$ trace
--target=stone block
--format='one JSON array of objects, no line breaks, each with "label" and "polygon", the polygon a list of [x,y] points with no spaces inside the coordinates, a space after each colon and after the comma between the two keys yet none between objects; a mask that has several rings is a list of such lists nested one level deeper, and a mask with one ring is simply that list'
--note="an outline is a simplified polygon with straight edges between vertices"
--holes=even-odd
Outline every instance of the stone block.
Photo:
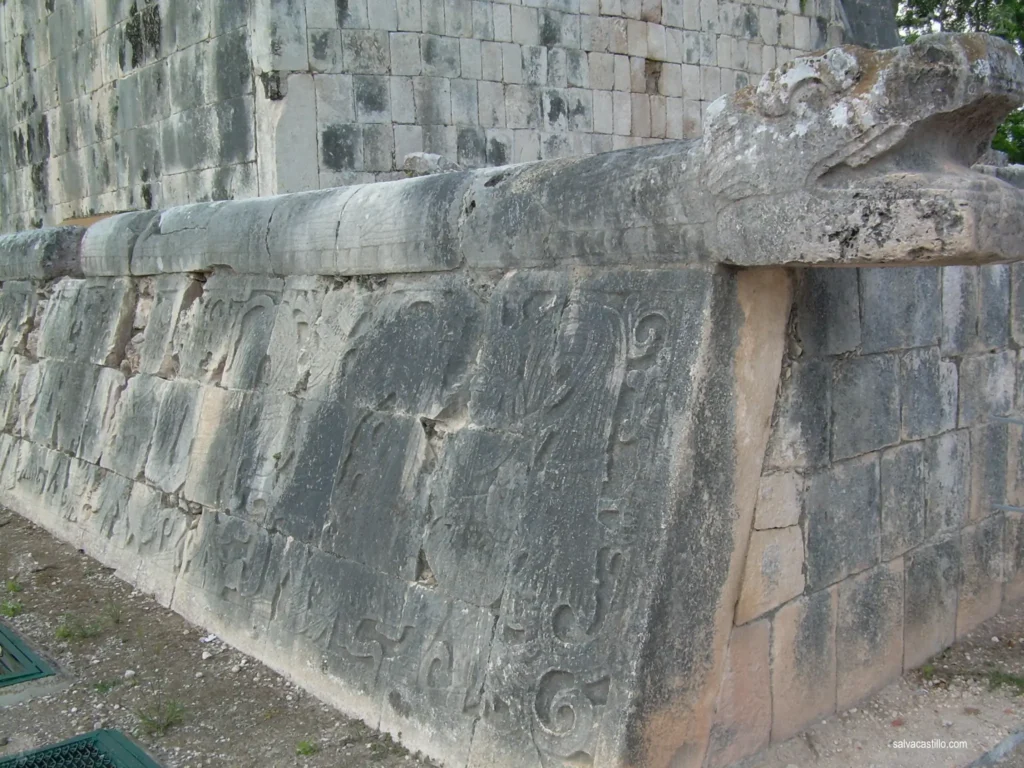
[{"label": "stone block", "polygon": [[506,118],[508,127],[513,129],[538,128],[541,124],[541,92],[537,89],[532,87],[519,85],[506,85],[505,92]]},{"label": "stone block", "polygon": [[374,0],[367,3],[367,18],[368,26],[372,29],[389,31],[397,29],[398,25],[398,14],[396,0]]},{"label": "stone block", "polygon": [[[396,162],[400,165],[404,164],[405,157],[410,154],[422,152],[424,147],[422,127],[413,125],[396,125],[394,130],[395,136],[395,150]],[[391,91],[394,97],[395,89],[394,84]]]},{"label": "stone block", "polygon": [[441,77],[448,78],[459,77],[461,73],[461,54],[460,43],[458,39],[433,35],[421,35],[421,53],[423,74],[433,77]]},{"label": "stone block", "polygon": [[[356,121],[360,123],[391,123],[391,99],[389,78],[385,76],[371,75],[354,75],[353,80],[353,97]],[[375,170],[368,167],[367,170]]]},{"label": "stone block", "polygon": [[1024,596],[1024,513],[1005,511],[1004,545],[1003,600],[1004,606],[1016,603]]},{"label": "stone block", "polygon": [[492,9],[493,3],[488,0],[473,0],[472,4],[473,38],[478,41],[483,40],[494,40],[494,25]]},{"label": "stone block", "polygon": [[776,528],[784,528],[798,524],[802,510],[805,483],[802,475],[790,471],[761,475],[757,501],[755,508],[755,528],[761,530]]},{"label": "stone block", "polygon": [[417,123],[421,125],[446,125],[451,124],[451,90],[450,81],[444,78],[424,77],[413,78],[414,95],[416,107]]},{"label": "stone block", "polygon": [[771,742],[780,742],[794,736],[814,721],[831,714],[836,711],[836,662],[837,588],[833,587],[797,599],[781,608],[773,618],[771,685],[772,705],[772,719]]},{"label": "stone block", "polygon": [[145,479],[166,493],[173,493],[183,488],[187,475],[189,454],[198,423],[199,414],[201,410],[202,390],[198,384],[181,381],[171,381],[163,385],[158,409],[156,415],[152,440],[144,469]]},{"label": "stone block", "polygon": [[1024,343],[1024,263],[1013,263],[1011,267],[1012,296],[1011,313],[1011,334],[1015,342],[1019,345]]},{"label": "stone block", "polygon": [[420,47],[421,35],[412,33],[393,32],[389,35],[390,47],[391,71],[393,75],[420,75],[422,71],[422,63]]},{"label": "stone block", "polygon": [[986,518],[996,512],[996,506],[1007,503],[1010,487],[1011,476],[1009,465],[1011,453],[1009,445],[1009,431],[1006,423],[996,423],[970,429],[970,499],[968,519],[973,522]]},{"label": "stone block", "polygon": [[984,349],[995,349],[1007,346],[1010,338],[1010,315],[1011,265],[1005,264],[977,266],[978,275],[979,299],[978,342]]},{"label": "stone block", "polygon": [[923,442],[911,442],[883,451],[880,460],[881,514],[881,549],[883,561],[894,559],[922,542],[926,538],[925,451]]},{"label": "stone block", "polygon": [[931,537],[940,532],[960,529],[968,517],[972,468],[970,432],[961,430],[925,440],[925,489],[927,537]]},{"label": "stone block", "polygon": [[445,12],[446,36],[458,38],[460,37],[469,38],[473,37],[473,25],[472,4],[471,0],[445,0]]},{"label": "stone block", "polygon": [[837,678],[837,708],[841,711],[849,708],[900,675],[903,669],[904,576],[902,560],[896,560],[839,583],[839,601],[836,640]]},{"label": "stone block", "polygon": [[[860,311],[858,270],[807,269],[801,271],[797,284],[796,304],[799,341],[805,354],[816,355],[834,355],[846,353],[857,348],[861,341]],[[695,82],[682,87],[685,94],[690,95],[698,89]],[[696,67],[684,66],[696,75]]]},{"label": "stone block", "polygon": [[514,149],[514,133],[509,130],[501,130],[489,129],[484,132],[487,141],[486,154],[486,161],[488,165],[497,166],[507,165],[512,160]]},{"label": "stone block", "polygon": [[805,545],[808,588],[815,590],[832,584],[878,563],[880,554],[880,512],[878,464],[874,455],[839,463],[808,478],[805,504]]},{"label": "stone block", "polygon": [[923,270],[916,268],[867,268],[860,271],[862,298],[862,331],[861,348],[866,353],[932,345],[938,340],[940,333],[941,299],[939,270]]},{"label": "stone block", "polygon": [[91,278],[83,280],[66,279],[58,283],[46,306],[42,321],[47,330],[40,338],[38,351],[39,357],[85,361],[98,365],[118,366],[123,358],[130,333],[135,307],[134,287],[130,279],[122,278],[111,280],[100,278]]},{"label": "stone block", "polygon": [[974,525],[962,529],[960,542],[962,561],[956,617],[956,638],[960,638],[997,613],[1002,604],[1004,545],[1004,518],[1002,514],[995,514]]},{"label": "stone block", "polygon": [[511,40],[520,45],[540,45],[540,29],[538,12],[536,8],[512,5],[510,9],[511,15]]},{"label": "stone block", "polygon": [[[480,57],[481,55],[481,76],[482,80],[500,82],[503,78],[503,47],[500,43],[484,42],[481,45]],[[521,60],[520,65],[521,70]]]},{"label": "stone block", "polygon": [[495,41],[508,42],[512,42],[511,6],[496,3],[492,3],[493,32]]},{"label": "stone block", "polygon": [[968,266],[941,267],[942,285],[942,323],[941,344],[943,356],[958,355],[977,350],[977,330],[980,311],[978,286],[979,276],[977,268]]},{"label": "stone block", "polygon": [[482,79],[482,50],[481,41],[474,39],[464,39],[460,41],[460,68],[462,77],[471,80],[478,80]]},{"label": "stone block", "polygon": [[966,356],[962,359],[960,365],[959,410],[959,425],[969,426],[989,420],[993,417],[1006,416],[1013,410],[1016,384],[1016,361],[1013,351],[1006,350],[990,354]]},{"label": "stone block", "polygon": [[388,74],[390,69],[390,44],[388,32],[380,30],[354,29],[342,29],[342,37],[343,59],[345,72],[353,74]]},{"label": "stone block", "polygon": [[0,279],[52,279],[64,276],[82,276],[79,254],[79,246],[86,230],[79,227],[61,227],[22,232],[14,234],[0,235]]},{"label": "stone block", "polygon": [[478,123],[485,128],[505,127],[506,121],[504,94],[504,88],[501,84],[483,81],[478,83]]},{"label": "stone block", "polygon": [[107,442],[98,461],[101,466],[131,480],[141,479],[146,463],[160,405],[168,383],[164,379],[143,375],[138,375],[129,379],[113,413],[111,427],[107,433]]},{"label": "stone block", "polygon": [[249,395],[244,392],[213,387],[203,387],[194,436],[187,460],[188,466],[182,493],[185,498],[212,509],[228,508],[239,464],[242,441],[243,416]]},{"label": "stone block", "polygon": [[957,420],[958,379],[955,362],[940,359],[938,347],[929,347],[909,351],[900,358],[900,379],[902,438],[906,440],[915,440],[939,434],[955,428]]},{"label": "stone block", "polygon": [[397,29],[401,31],[412,31],[417,32],[423,30],[420,0],[397,0]]},{"label": "stone block", "polygon": [[952,537],[917,549],[906,557],[906,586],[904,624],[904,654],[903,669],[908,670],[918,667],[953,643],[956,633],[957,593],[960,580],[960,554],[959,537]]},{"label": "stone block", "polygon": [[392,126],[386,124],[362,125],[363,165],[364,171],[389,171],[395,169],[394,152],[394,139]]},{"label": "stone block", "polygon": [[836,361],[832,386],[832,455],[834,459],[847,458],[895,444],[900,441],[900,400],[898,368],[898,357],[894,355],[872,355],[863,357],[853,357]]},{"label": "stone block", "polygon": [[456,125],[477,125],[479,118],[479,110],[477,90],[477,82],[472,80],[458,79],[451,82],[452,122]]},{"label": "stone block", "polygon": [[[415,92],[412,79],[408,77],[392,77],[390,81],[391,119],[398,124],[414,124],[416,119],[415,104]],[[396,132],[402,126],[396,125]]]},{"label": "stone block", "polygon": [[741,627],[735,627],[731,633],[722,685],[715,707],[715,720],[711,730],[709,752],[706,764],[711,768],[721,768],[766,746],[770,740],[772,720],[770,652],[771,626],[767,619]]},{"label": "stone block", "polygon": [[829,433],[831,413],[831,394],[832,386],[830,365],[824,361],[793,361],[782,373],[781,389],[773,420],[773,428],[768,447],[766,466],[777,469],[824,466],[829,460]]},{"label": "stone block", "polygon": [[804,589],[804,546],[802,533],[798,525],[785,528],[753,531],[749,542],[739,601],[736,608],[735,623],[740,626],[770,611],[802,593]]},{"label": "stone block", "polygon": [[528,85],[541,86],[548,83],[548,50],[541,46],[523,46],[521,50],[522,54],[522,82]]}]

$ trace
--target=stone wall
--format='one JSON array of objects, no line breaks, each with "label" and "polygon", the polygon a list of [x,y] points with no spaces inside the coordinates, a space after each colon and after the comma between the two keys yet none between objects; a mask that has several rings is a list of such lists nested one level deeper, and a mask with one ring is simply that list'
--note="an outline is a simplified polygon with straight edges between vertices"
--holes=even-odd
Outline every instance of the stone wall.
[{"label": "stone wall", "polygon": [[329,187],[394,177],[407,152],[437,152],[470,167],[594,153],[656,141],[700,135],[707,104],[799,54],[841,42],[846,21],[840,0],[769,0],[749,4],[703,0],[537,0],[525,4],[476,0],[235,0],[205,3],[173,0],[15,0],[0,7],[0,231],[11,231],[98,214]]},{"label": "stone wall", "polygon": [[804,271],[798,277],[782,380],[763,472],[730,651],[731,671],[720,694],[715,739],[722,765],[765,744],[790,737],[812,721],[848,708],[898,675],[921,664],[1023,593],[1021,518],[1024,484],[1020,345],[1024,338],[1024,271],[1017,264],[980,267]]}]

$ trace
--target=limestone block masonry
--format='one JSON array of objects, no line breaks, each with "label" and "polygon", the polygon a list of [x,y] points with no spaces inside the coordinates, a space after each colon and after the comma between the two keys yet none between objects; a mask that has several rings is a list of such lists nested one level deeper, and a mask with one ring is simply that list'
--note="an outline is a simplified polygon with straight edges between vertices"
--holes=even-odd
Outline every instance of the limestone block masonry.
[{"label": "limestone block masonry", "polygon": [[1016,342],[1024,326],[1019,269],[1024,192],[997,174],[970,170],[1002,116],[1024,102],[1024,64],[1009,45],[985,36],[938,36],[880,53],[847,46],[796,60],[708,108],[704,137],[577,158],[114,216],[86,228],[50,228],[0,238],[0,501],[108,564],[127,580],[338,706],[450,766],[690,768],[725,765],[821,714],[849,704],[1019,595],[1021,520],[998,506],[1019,505],[1022,434],[1012,418],[1022,398]]},{"label": "limestone block masonry", "polygon": [[0,230],[8,232],[100,214],[331,187],[397,177],[406,153],[436,152],[469,167],[583,155],[700,135],[708,104],[799,55],[848,41],[896,44],[891,9],[876,9],[881,0],[753,0],[743,3],[712,0],[266,0],[11,0],[0,4]]}]

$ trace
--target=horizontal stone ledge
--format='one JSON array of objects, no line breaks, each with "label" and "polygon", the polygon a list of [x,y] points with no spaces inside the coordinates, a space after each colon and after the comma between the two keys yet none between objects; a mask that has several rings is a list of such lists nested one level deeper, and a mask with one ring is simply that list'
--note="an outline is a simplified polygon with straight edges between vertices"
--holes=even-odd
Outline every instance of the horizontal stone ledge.
[{"label": "horizontal stone ledge", "polygon": [[0,235],[0,280],[35,279],[46,280],[65,276],[78,277],[83,276],[80,257],[80,244],[86,230],[79,227],[60,227],[25,231],[7,235]]},{"label": "horizontal stone ledge", "polygon": [[848,46],[800,58],[766,74],[760,84],[721,98],[709,107],[703,140],[678,141],[578,158],[432,175],[419,178],[245,200],[192,204],[163,211],[119,215],[96,224],[85,236],[76,264],[72,247],[54,246],[61,236],[42,233],[6,241],[1,273],[9,277],[148,275],[229,269],[245,275],[360,275],[541,267],[610,266],[651,267],[689,264],[866,266],[880,264],[973,264],[1024,259],[1024,194],[1015,169],[971,170],[1003,117],[1024,102],[1024,64],[1010,44],[988,35],[927,35],[912,45],[879,52]]}]

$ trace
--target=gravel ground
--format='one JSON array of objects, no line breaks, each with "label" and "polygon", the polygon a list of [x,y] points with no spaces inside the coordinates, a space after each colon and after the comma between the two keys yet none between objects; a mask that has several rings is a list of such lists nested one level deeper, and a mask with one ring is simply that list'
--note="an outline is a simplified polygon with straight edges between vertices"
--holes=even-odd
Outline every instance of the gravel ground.
[{"label": "gravel ground", "polygon": [[113,576],[112,572],[16,515],[0,510],[0,618],[59,670],[59,677],[0,690],[0,757],[49,744],[99,728],[116,728],[129,735],[166,768],[209,766],[419,768],[434,765],[409,753],[390,739],[324,705],[261,664],[220,642]]},{"label": "gravel ground", "polygon": [[[13,628],[60,671],[56,678],[0,690],[0,757],[49,744],[101,727],[127,732],[166,768],[217,766],[275,768],[279,766],[350,768],[425,768],[434,764],[405,750],[390,739],[324,705],[256,661],[236,651],[125,584],[104,567],[16,515],[0,510],[0,620]],[[853,710],[814,725],[804,733],[742,762],[743,768],[964,768],[1024,725],[1024,604],[994,618],[921,670],[911,672]],[[898,748],[893,741],[946,741],[945,748]],[[999,768],[1024,768],[1024,748],[998,763]]]}]

